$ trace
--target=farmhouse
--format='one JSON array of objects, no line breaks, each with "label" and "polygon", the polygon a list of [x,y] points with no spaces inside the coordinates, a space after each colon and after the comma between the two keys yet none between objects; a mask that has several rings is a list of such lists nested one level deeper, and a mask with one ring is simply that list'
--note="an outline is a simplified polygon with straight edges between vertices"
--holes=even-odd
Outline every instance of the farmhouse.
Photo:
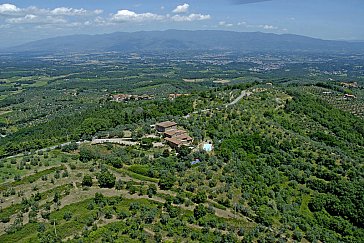
[{"label": "farmhouse", "polygon": [[176,136],[178,137],[168,138],[170,137],[165,138],[165,140],[169,146],[175,149],[177,149],[183,145],[187,146],[190,145],[193,140],[190,136],[186,135]]},{"label": "farmhouse", "polygon": [[172,138],[174,138],[188,133],[184,130],[180,130],[174,129],[176,130],[171,130],[167,131],[164,133],[165,137]]},{"label": "farmhouse", "polygon": [[344,99],[356,99],[356,96],[354,95],[349,94],[345,94],[344,97]]},{"label": "farmhouse", "polygon": [[129,100],[131,97],[131,95],[125,94],[117,94],[112,96],[113,100],[118,102],[123,101]]},{"label": "farmhouse", "polygon": [[156,129],[158,132],[165,133],[167,131],[168,131],[172,130],[177,129],[177,123],[169,121],[165,121],[167,122],[163,122],[156,124]]},{"label": "farmhouse", "polygon": [[185,96],[189,96],[189,94],[184,94],[172,93],[174,94],[169,94],[169,99],[172,100],[173,100],[179,97]]},{"label": "farmhouse", "polygon": [[358,83],[357,82],[347,83],[345,82],[341,82],[341,85],[345,88],[358,88]]},{"label": "farmhouse", "polygon": [[182,144],[182,141],[175,138],[165,138],[165,140],[170,147],[174,149],[178,149]]},{"label": "farmhouse", "polygon": [[154,96],[148,95],[139,95],[121,94],[117,94],[112,96],[113,101],[119,102],[133,100],[137,101],[140,100],[150,100],[154,98]]},{"label": "farmhouse", "polygon": [[183,145],[188,146],[192,143],[193,139],[193,138],[189,136],[187,131],[181,129],[177,129],[177,123],[169,121],[157,123],[155,127],[158,132],[163,133],[166,143],[172,148],[177,149],[181,147]]},{"label": "farmhouse", "polygon": [[174,138],[181,140],[184,145],[189,145],[193,140],[194,139],[187,134],[183,134],[181,135],[180,135]]}]

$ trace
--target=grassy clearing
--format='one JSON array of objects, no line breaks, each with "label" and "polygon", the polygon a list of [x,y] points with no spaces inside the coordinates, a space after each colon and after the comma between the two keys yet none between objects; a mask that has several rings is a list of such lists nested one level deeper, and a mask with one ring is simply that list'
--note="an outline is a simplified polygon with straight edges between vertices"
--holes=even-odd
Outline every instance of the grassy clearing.
[{"label": "grassy clearing", "polygon": [[37,238],[37,236],[39,225],[38,223],[31,223],[24,225],[21,229],[16,232],[17,233],[1,235],[0,237],[0,241],[5,243],[9,242],[10,243],[17,242],[21,243],[30,242],[39,242]]},{"label": "grassy clearing", "polygon": [[22,204],[15,204],[11,206],[1,210],[0,213],[0,219],[4,219],[8,218],[13,215],[19,212],[22,208]]},{"label": "grassy clearing", "polygon": [[157,183],[159,182],[159,180],[155,178],[153,178],[138,174],[127,169],[119,169],[111,167],[109,168],[114,171],[119,173],[123,173],[133,178],[134,179],[145,181],[147,181]]},{"label": "grassy clearing", "polygon": [[[72,188],[73,186],[69,184],[64,184],[66,185],[59,186],[51,189],[44,192],[40,193],[42,200],[45,200],[52,199],[55,193],[57,192],[61,194],[62,196],[62,193]],[[22,209],[23,207],[21,203],[17,203],[19,204],[14,204],[11,206],[1,210],[0,213],[0,219],[3,219],[8,218],[13,215],[19,213]]]},{"label": "grassy clearing", "polygon": [[21,180],[3,184],[0,187],[0,192],[6,190],[10,187],[13,187],[29,183],[32,183],[37,180],[41,178],[42,176],[50,174],[58,170],[65,170],[66,168],[65,166],[61,165],[62,166],[53,167],[36,173],[32,175],[27,176],[21,179]]},{"label": "grassy clearing", "polygon": [[[25,170],[19,170],[14,166],[5,166],[0,169],[0,181],[1,183],[9,179],[13,179],[15,175],[18,175],[23,176],[23,175],[28,172]],[[2,190],[3,186],[4,185],[0,185],[0,191]]]},{"label": "grassy clearing", "polygon": [[[48,152],[44,152],[44,155],[28,155],[18,156],[14,158],[4,160],[4,166],[0,170],[0,183],[5,182],[8,180],[12,180],[16,175],[21,177],[31,175],[34,171],[43,169],[56,166],[62,163],[76,163],[78,158],[78,157],[72,154],[62,153],[58,150]],[[25,164],[31,166],[27,168],[24,164],[23,169],[19,169],[19,164],[22,163],[24,158],[28,157],[29,159],[37,161],[38,165],[32,165],[29,161]],[[0,184],[0,192],[2,187]],[[3,185],[8,185],[7,183]]]}]

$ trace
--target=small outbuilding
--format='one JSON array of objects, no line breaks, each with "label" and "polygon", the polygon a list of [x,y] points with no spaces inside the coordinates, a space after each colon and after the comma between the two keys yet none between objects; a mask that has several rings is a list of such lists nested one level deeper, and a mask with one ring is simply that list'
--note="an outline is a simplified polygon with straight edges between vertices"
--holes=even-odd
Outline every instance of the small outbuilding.
[{"label": "small outbuilding", "polygon": [[175,138],[165,138],[165,140],[170,147],[174,149],[178,149],[182,144],[183,146],[183,142],[182,141]]}]

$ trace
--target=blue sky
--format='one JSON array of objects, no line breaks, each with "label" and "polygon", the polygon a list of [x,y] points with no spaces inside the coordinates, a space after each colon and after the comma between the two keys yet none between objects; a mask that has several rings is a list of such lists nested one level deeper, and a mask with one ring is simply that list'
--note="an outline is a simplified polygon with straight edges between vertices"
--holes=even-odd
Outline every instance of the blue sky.
[{"label": "blue sky", "polygon": [[40,0],[16,0],[0,1],[0,47],[15,45],[29,41],[57,36],[75,34],[96,34],[124,31],[179,29],[217,29],[247,32],[255,31],[268,32],[280,34],[290,33],[326,39],[347,40],[364,40],[364,0],[358,0],[222,0],[163,0],[159,1],[153,0],[54,0],[50,1]]}]

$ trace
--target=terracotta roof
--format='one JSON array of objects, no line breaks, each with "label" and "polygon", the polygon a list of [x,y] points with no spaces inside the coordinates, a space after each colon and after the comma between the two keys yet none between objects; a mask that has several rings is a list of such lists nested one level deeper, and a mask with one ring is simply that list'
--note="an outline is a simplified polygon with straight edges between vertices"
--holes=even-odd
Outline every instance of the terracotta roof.
[{"label": "terracotta roof", "polygon": [[177,123],[169,121],[165,121],[167,122],[162,122],[155,125],[166,128],[174,126],[178,125],[177,124]]},{"label": "terracotta roof", "polygon": [[182,144],[182,141],[178,139],[174,138],[165,138],[165,140],[179,146],[180,145]]},{"label": "terracotta roof", "polygon": [[132,95],[124,94],[117,94],[112,96],[114,97],[112,98],[117,99],[121,99],[130,98],[131,96]]},{"label": "terracotta roof", "polygon": [[174,130],[167,131],[163,134],[170,136],[172,136],[176,134],[183,134],[187,133],[187,132],[183,130],[178,130],[176,129]]},{"label": "terracotta roof", "polygon": [[186,134],[184,134],[177,136],[176,139],[183,140],[188,140],[186,141],[190,140],[193,140],[191,136],[190,138],[190,136]]}]

